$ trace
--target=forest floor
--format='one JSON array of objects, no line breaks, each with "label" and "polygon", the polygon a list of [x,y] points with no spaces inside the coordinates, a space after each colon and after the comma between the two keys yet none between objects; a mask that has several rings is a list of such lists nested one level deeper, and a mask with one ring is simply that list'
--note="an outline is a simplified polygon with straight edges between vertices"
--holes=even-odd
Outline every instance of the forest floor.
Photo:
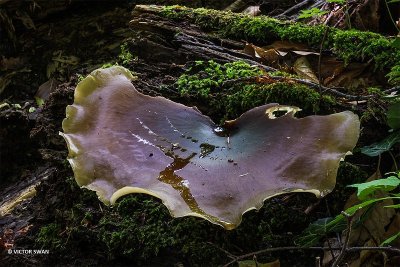
[{"label": "forest floor", "polygon": [[[0,65],[0,139],[0,266],[90,266],[214,266],[227,264],[239,256],[254,252],[266,248],[295,246],[295,241],[309,224],[319,219],[335,216],[354,202],[354,189],[345,186],[364,181],[379,171],[383,174],[394,171],[399,161],[399,143],[394,143],[389,152],[373,158],[359,152],[361,148],[380,141],[389,135],[386,113],[391,103],[384,95],[398,93],[399,89],[388,82],[389,67],[376,65],[377,58],[355,58],[343,52],[339,60],[329,47],[320,48],[321,39],[314,43],[290,42],[282,37],[267,42],[256,33],[247,35],[227,29],[223,34],[215,30],[216,25],[201,17],[194,19],[182,16],[180,11],[159,12],[158,8],[122,3],[102,2],[95,8],[90,4],[72,1],[70,8],[49,8],[47,13],[28,15],[31,6],[13,7],[0,13],[4,20],[6,14],[15,25],[15,36],[9,33],[7,42],[2,42]],[[188,76],[199,80],[208,75],[212,76],[217,69],[225,71],[230,63],[240,61],[231,69],[234,73],[256,69],[266,75],[263,80],[241,80],[236,75],[232,81],[214,81],[222,87],[231,82],[235,90],[250,83],[274,89],[277,83],[280,87],[263,101],[299,106],[304,110],[299,116],[316,114],[323,115],[350,109],[360,116],[362,128],[360,139],[354,152],[340,165],[335,190],[322,200],[309,193],[282,195],[266,200],[262,209],[246,212],[239,227],[229,231],[202,219],[193,217],[173,218],[159,199],[146,195],[131,195],[123,197],[112,208],[100,202],[94,192],[79,188],[67,159],[68,151],[64,140],[59,134],[66,106],[73,104],[75,86],[94,69],[118,64],[130,69],[138,78],[132,82],[136,89],[145,94],[164,97],[183,104],[196,107],[217,122],[237,117],[249,109],[261,104],[257,97],[240,102],[226,98],[236,93],[228,90],[208,98],[200,98],[195,94],[184,94],[180,91],[178,81],[189,87]],[[377,245],[400,228],[400,213],[383,213],[377,208],[371,211],[381,221],[367,220],[360,223],[368,234],[356,229],[351,246]],[[323,251],[294,249],[258,254],[256,258],[258,262],[280,262],[280,266],[315,266],[316,257],[323,258],[327,267],[334,258]],[[397,266],[400,256],[385,252],[372,253],[360,255],[359,251],[347,254],[343,262],[357,266],[371,266],[385,262],[386,266]],[[367,30],[382,32],[386,36],[397,34],[386,26],[387,20],[372,17],[352,21],[353,25],[367,25],[366,21],[376,21]],[[339,245],[341,228],[337,233],[327,233],[317,245]],[[212,1],[193,1],[193,7],[207,6],[222,9],[221,4],[212,5]],[[280,10],[294,5],[294,0],[274,7],[275,15],[283,14]],[[343,27],[339,13],[331,15],[333,25],[335,18],[339,28]],[[271,49],[289,54],[285,56],[270,55]],[[386,38],[368,32],[365,36],[382,40]],[[367,7],[361,5],[355,13],[364,14]],[[365,1],[370,8],[382,1]],[[180,1],[165,1],[160,4],[175,4]],[[332,88],[347,88],[338,93]],[[320,54],[327,56],[320,62]],[[314,18],[314,24],[323,23]],[[8,34],[4,26],[1,33]],[[389,65],[390,59],[381,62]],[[36,255],[32,250],[42,250]],[[322,79],[323,87],[317,85]],[[383,8],[381,3],[374,8]]]}]

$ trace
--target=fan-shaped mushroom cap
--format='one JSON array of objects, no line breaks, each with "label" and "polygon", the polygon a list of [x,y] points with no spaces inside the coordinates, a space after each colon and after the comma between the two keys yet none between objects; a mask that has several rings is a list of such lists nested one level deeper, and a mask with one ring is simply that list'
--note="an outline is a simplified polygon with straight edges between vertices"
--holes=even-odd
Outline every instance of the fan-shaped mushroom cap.
[{"label": "fan-shaped mushroom cap", "polygon": [[[219,127],[196,109],[179,104],[162,97],[152,97],[139,93],[130,82],[132,75],[128,70],[118,66],[94,71],[76,87],[74,104],[67,107],[66,116],[63,122],[64,137],[69,148],[69,160],[79,185],[96,191],[100,199],[106,203],[113,203],[121,196],[132,193],[145,193],[160,198],[174,217],[191,215],[204,218],[227,229],[232,229],[239,225],[243,212],[262,206],[264,200],[273,196],[290,192],[311,192],[318,196],[326,195],[334,188],[339,161],[354,148],[359,136],[359,121],[357,116],[350,111],[324,116],[310,116],[298,119],[292,116],[298,108],[271,104],[252,109],[235,120],[226,122],[223,128]],[[290,110],[286,115],[276,118],[272,115],[275,110]]]}]

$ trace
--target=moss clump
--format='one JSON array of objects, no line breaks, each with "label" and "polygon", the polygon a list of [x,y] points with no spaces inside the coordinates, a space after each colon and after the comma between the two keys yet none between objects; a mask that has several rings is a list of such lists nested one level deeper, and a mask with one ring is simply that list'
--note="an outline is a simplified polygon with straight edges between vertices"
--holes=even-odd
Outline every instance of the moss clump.
[{"label": "moss clump", "polygon": [[[240,254],[246,252],[255,251],[268,246],[275,246],[290,245],[294,235],[298,234],[309,223],[308,216],[299,209],[295,209],[296,203],[284,204],[269,200],[259,212],[253,211],[246,213],[240,226],[235,230],[227,231],[202,219],[192,217],[172,218],[164,205],[155,198],[145,195],[129,195],[120,200],[111,212],[105,215],[97,226],[99,239],[105,244],[108,250],[109,259],[141,265],[161,265],[156,263],[162,259],[162,266],[172,266],[179,261],[188,266],[197,266],[205,263],[209,266],[217,266],[226,263],[229,258],[217,248],[223,248],[231,252]],[[243,251],[236,251],[239,246]],[[269,260],[274,260],[265,256]]]},{"label": "moss clump", "polygon": [[[106,246],[108,250],[108,254],[111,259],[134,259],[137,264],[148,264],[156,257],[166,257],[167,254],[170,259],[189,259],[193,262],[209,262],[213,265],[217,265],[223,263],[226,259],[226,255],[221,255],[216,248],[206,242],[210,238],[212,238],[212,232],[224,230],[203,220],[195,218],[191,218],[173,219],[164,205],[151,197],[143,195],[131,195],[125,197],[118,202],[112,213],[108,214],[101,219],[99,225],[99,238]],[[170,262],[172,266],[176,262]]]},{"label": "moss clump", "polygon": [[122,64],[123,65],[127,65],[131,63],[132,61],[137,60],[137,56],[136,58],[131,52],[128,46],[128,43],[124,43],[120,46],[121,52],[118,56],[119,60]]},{"label": "moss clump", "polygon": [[371,99],[367,100],[367,106],[365,110],[362,114],[360,118],[361,124],[363,125],[374,124],[378,124],[375,126],[382,125],[386,125],[386,110],[384,107],[386,104],[380,100],[374,99]]},{"label": "moss clump", "polygon": [[331,214],[339,214],[344,208],[345,203],[353,193],[355,189],[347,187],[347,185],[364,182],[368,176],[367,173],[357,166],[348,162],[341,162],[339,166],[336,182],[335,190],[327,196],[327,201],[328,201]]},{"label": "moss clump", "polygon": [[229,116],[239,116],[238,112],[241,113],[254,107],[269,103],[277,103],[287,105],[297,106],[301,108],[304,114],[323,113],[327,113],[335,103],[334,98],[326,95],[322,95],[311,88],[305,85],[289,82],[277,82],[272,84],[262,85],[246,85],[240,90],[232,94],[227,96],[226,109]]},{"label": "moss clump", "polygon": [[58,249],[63,248],[64,244],[63,240],[60,238],[59,234],[60,234],[62,230],[61,226],[55,223],[51,223],[49,224],[41,227],[35,241],[37,245],[38,245],[42,248],[54,248]]},{"label": "moss clump", "polygon": [[244,62],[240,61],[229,63],[222,65],[211,60],[207,62],[201,61],[196,61],[194,66],[188,68],[185,73],[178,78],[177,83],[178,90],[182,96],[190,96],[199,97],[204,100],[209,100],[211,95],[221,93],[221,87],[226,80],[250,77],[258,76],[262,74],[262,71],[256,67],[251,66]]},{"label": "moss clump", "polygon": [[[331,97],[326,95],[322,95],[313,89],[307,86],[292,82],[274,82],[267,84],[263,83],[257,84],[255,78],[252,82],[251,79],[243,81],[239,78],[254,77],[261,75],[262,73],[259,69],[241,61],[238,62],[228,63],[222,65],[213,61],[206,62],[200,61],[179,77],[176,84],[181,95],[188,98],[196,104],[201,109],[206,110],[208,115],[218,120],[234,119],[249,109],[268,103],[275,103],[298,106],[303,109],[303,114],[311,114],[319,112],[324,113],[328,113],[336,101]],[[225,85],[224,81],[238,78],[238,82]]]},{"label": "moss clump", "polygon": [[379,34],[354,30],[340,30],[322,25],[310,26],[301,23],[297,23],[286,21],[282,21],[265,16],[253,17],[247,15],[201,8],[197,9],[192,9],[183,7],[169,6],[161,9],[160,14],[166,17],[177,20],[186,20],[197,24],[205,30],[217,31],[221,36],[241,40],[245,39],[250,42],[267,43],[277,40],[285,40],[307,44],[313,47],[319,47],[323,38],[324,32],[328,29],[327,35],[325,39],[324,48],[331,48],[335,54],[346,62],[353,61],[368,61],[373,58],[376,68],[389,70],[394,66],[399,66],[400,58],[400,50],[392,45],[392,41]]},{"label": "moss clump", "polygon": [[333,47],[335,52],[347,63],[351,61],[368,61],[373,58],[375,62],[375,66],[381,69],[385,68],[389,69],[396,65],[398,65],[400,61],[400,49],[396,49],[392,46],[392,42],[388,39],[376,33],[368,32],[363,32],[355,30],[349,30],[345,31],[337,30],[333,36]]},{"label": "moss clump", "polygon": [[[51,221],[37,232],[35,246],[52,251],[41,265],[50,265],[56,263],[83,266],[101,265],[166,266],[174,266],[180,263],[186,266],[219,266],[225,264],[230,260],[225,253],[221,253],[220,247],[234,254],[239,255],[273,246],[293,246],[293,237],[300,233],[310,222],[308,215],[302,211],[314,200],[310,193],[311,200],[301,193],[287,202],[276,199],[269,199],[259,211],[250,211],[246,213],[240,226],[232,231],[227,231],[202,219],[193,217],[173,218],[161,201],[151,196],[142,194],[129,195],[122,198],[112,207],[100,206],[97,198],[93,191],[81,190],[71,179],[61,181],[63,193],[55,202],[48,206],[57,208],[47,220]],[[294,266],[294,261],[299,259],[307,265],[311,265],[314,258],[309,255],[295,254],[288,258],[278,253],[272,256],[268,255],[260,255],[259,260],[267,262],[282,256],[282,264],[289,266]],[[65,198],[70,198],[72,202],[65,202]]]},{"label": "moss clump", "polygon": [[400,65],[395,65],[387,75],[389,83],[393,84],[394,85],[399,85],[400,83]]}]

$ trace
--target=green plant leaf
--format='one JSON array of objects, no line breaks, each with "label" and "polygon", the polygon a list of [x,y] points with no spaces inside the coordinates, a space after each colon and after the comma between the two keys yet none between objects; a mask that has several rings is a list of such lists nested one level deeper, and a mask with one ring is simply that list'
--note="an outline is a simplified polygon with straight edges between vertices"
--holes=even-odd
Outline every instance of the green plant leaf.
[{"label": "green plant leaf", "polygon": [[45,100],[39,97],[35,97],[36,104],[40,107],[42,107],[44,104]]},{"label": "green plant leaf", "polygon": [[397,204],[393,205],[383,206],[386,208],[390,208],[399,209],[400,208],[400,204]]},{"label": "green plant leaf", "polygon": [[360,200],[364,200],[366,199],[377,190],[382,190],[388,192],[394,189],[398,186],[400,185],[400,179],[394,176],[390,176],[390,177],[384,179],[380,179],[364,183],[348,185],[348,187],[353,187],[357,188],[357,196]]},{"label": "green plant leaf", "polygon": [[[396,37],[394,41],[392,42],[392,46],[396,48],[400,48],[400,37]],[[400,3],[400,0],[399,1]]]},{"label": "green plant leaf", "polygon": [[400,142],[400,130],[397,130],[381,141],[373,144],[369,146],[365,146],[360,149],[361,153],[372,157],[377,156],[391,149],[393,145]]},{"label": "green plant leaf", "polygon": [[400,102],[397,102],[389,106],[387,113],[387,122],[390,127],[395,130],[400,128]]},{"label": "green plant leaf", "polygon": [[400,0],[392,0],[390,1],[386,2],[388,3],[396,3],[400,2]]},{"label": "green plant leaf", "polygon": [[320,219],[310,224],[296,240],[296,244],[305,247],[309,247],[315,245],[320,239],[322,237],[329,233],[334,231],[339,232],[346,228],[346,224],[343,220],[336,218],[329,217]]},{"label": "green plant leaf", "polygon": [[386,246],[393,242],[395,240],[400,237],[400,232],[398,232],[398,233],[394,235],[383,241],[380,245],[381,246]]},{"label": "green plant leaf", "polygon": [[[338,231],[344,230],[346,226],[345,217],[342,213],[333,218],[326,218],[318,220],[310,224],[296,240],[295,243],[303,247],[309,247],[317,244],[319,240],[329,232]],[[365,201],[359,204],[352,206],[344,211],[351,216],[355,214],[356,212],[377,202],[383,201],[389,199],[400,199],[400,197],[385,197],[383,198],[373,199]]]},{"label": "green plant leaf", "polygon": [[312,17],[321,16],[329,12],[325,11],[323,11],[317,8],[311,8],[313,9],[303,10],[302,9],[301,13],[298,18],[301,19],[309,18]]}]

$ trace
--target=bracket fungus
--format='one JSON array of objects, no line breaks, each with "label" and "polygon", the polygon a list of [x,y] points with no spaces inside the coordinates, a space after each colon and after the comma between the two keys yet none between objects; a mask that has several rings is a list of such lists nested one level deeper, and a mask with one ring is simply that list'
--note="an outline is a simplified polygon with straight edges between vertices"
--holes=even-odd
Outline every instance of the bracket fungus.
[{"label": "bracket fungus", "polygon": [[[68,106],[62,126],[69,151],[69,161],[73,169],[76,181],[81,186],[96,191],[101,201],[112,204],[121,196],[132,193],[145,193],[161,199],[174,217],[189,216],[198,216],[229,229],[237,228],[244,212],[253,209],[259,209],[267,198],[289,192],[311,192],[321,198],[334,188],[339,162],[356,144],[359,134],[358,116],[349,111],[323,116],[310,116],[298,119],[292,116],[299,108],[272,104],[265,105],[253,109],[219,127],[208,117],[202,114],[195,107],[188,107],[161,97],[151,97],[138,92],[130,82],[133,77],[129,71],[118,66],[106,69],[96,70],[78,84],[73,105]],[[287,111],[285,115],[275,118],[274,113],[279,110]]]}]

